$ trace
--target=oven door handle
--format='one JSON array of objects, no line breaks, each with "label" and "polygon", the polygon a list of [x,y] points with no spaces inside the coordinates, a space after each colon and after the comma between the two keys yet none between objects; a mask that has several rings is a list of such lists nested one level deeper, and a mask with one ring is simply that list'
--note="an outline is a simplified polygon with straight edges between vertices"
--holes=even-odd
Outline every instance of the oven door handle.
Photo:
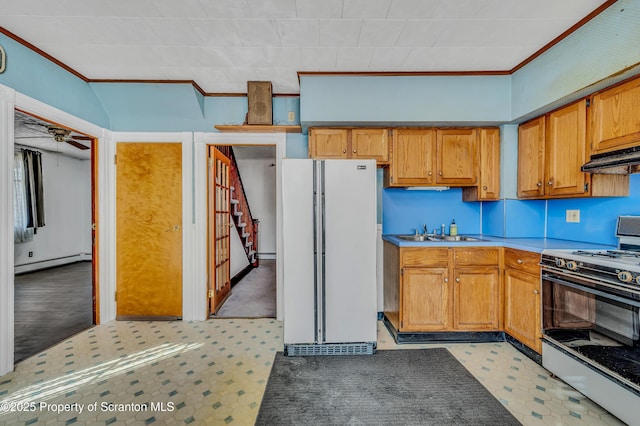
[{"label": "oven door handle", "polygon": [[617,301],[621,303],[637,307],[640,307],[640,301],[637,301],[625,298],[593,288],[585,286],[556,277],[558,276],[543,273],[541,276],[542,279],[558,283],[579,290],[599,296],[608,299]]}]

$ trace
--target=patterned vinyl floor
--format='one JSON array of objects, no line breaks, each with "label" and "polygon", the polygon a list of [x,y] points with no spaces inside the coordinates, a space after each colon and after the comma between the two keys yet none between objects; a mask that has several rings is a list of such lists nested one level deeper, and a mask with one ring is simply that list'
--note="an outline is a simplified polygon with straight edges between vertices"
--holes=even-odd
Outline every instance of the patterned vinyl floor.
[{"label": "patterned vinyl floor", "polygon": [[[15,371],[0,378],[0,425],[120,425],[210,424],[254,425],[275,353],[283,349],[282,323],[272,319],[215,319],[203,322],[112,322],[94,327],[18,364]],[[623,424],[604,410],[565,384],[550,377],[548,372],[522,355],[507,343],[443,345],[525,425],[612,425]],[[396,345],[380,321],[378,327],[378,348],[412,350],[430,345]]]}]

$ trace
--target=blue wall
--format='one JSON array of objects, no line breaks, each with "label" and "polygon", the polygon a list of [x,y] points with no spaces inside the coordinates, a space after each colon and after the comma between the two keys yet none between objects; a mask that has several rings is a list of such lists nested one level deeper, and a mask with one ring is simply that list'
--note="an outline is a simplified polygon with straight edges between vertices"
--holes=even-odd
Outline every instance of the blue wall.
[{"label": "blue wall", "polygon": [[481,225],[480,218],[481,203],[467,203],[462,201],[462,191],[459,187],[444,191],[435,191],[407,190],[400,188],[387,188],[382,190],[382,216],[383,234],[404,234],[413,233],[415,228],[422,232],[422,224],[427,224],[430,233],[435,228],[440,229],[441,224],[445,224],[448,233],[450,224],[453,218],[458,225],[458,233],[463,234],[479,234]]},{"label": "blue wall", "polygon": [[[629,197],[589,199],[572,199],[548,200],[548,226],[547,231],[548,237],[607,244],[616,244],[615,231],[616,220],[618,215],[640,215],[640,175],[636,174],[630,176],[631,183]],[[580,223],[565,223],[566,209],[580,209]]]},{"label": "blue wall", "polygon": [[91,88],[87,83],[38,54],[0,33],[0,43],[3,47],[7,55],[6,70],[0,76],[0,83],[12,88],[21,93],[67,112],[73,115],[106,128],[110,128],[110,122],[105,110]]},{"label": "blue wall", "polygon": [[452,123],[493,124],[510,121],[511,115],[510,75],[490,76],[401,76],[393,77],[371,76],[304,76],[300,77],[301,97],[301,121],[303,126],[322,125],[338,125],[348,123],[387,125],[419,125]]}]

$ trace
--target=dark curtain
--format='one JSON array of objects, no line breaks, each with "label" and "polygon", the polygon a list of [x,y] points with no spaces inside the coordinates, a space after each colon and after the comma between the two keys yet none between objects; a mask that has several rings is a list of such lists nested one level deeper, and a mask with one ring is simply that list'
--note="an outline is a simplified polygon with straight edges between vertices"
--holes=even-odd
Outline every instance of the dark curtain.
[{"label": "dark curtain", "polygon": [[45,226],[44,215],[44,201],[41,156],[40,152],[24,149],[23,154],[25,170],[25,183],[27,211],[27,228],[37,228]]}]

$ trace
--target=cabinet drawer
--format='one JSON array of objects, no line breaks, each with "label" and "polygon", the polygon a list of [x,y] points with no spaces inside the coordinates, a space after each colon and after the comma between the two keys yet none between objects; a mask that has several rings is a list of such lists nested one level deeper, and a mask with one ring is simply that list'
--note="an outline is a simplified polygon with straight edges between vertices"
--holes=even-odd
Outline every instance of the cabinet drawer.
[{"label": "cabinet drawer", "polygon": [[448,267],[448,248],[432,248],[428,249],[422,248],[402,248],[401,263],[403,267],[421,266],[430,267]]},{"label": "cabinet drawer", "polygon": [[500,248],[456,248],[454,252],[454,261],[456,267],[466,265],[490,265],[495,266],[499,265],[500,252]]},{"label": "cabinet drawer", "polygon": [[512,268],[538,275],[540,272],[539,266],[540,258],[540,254],[536,253],[512,249],[505,249],[505,254],[504,256],[506,268]]}]

